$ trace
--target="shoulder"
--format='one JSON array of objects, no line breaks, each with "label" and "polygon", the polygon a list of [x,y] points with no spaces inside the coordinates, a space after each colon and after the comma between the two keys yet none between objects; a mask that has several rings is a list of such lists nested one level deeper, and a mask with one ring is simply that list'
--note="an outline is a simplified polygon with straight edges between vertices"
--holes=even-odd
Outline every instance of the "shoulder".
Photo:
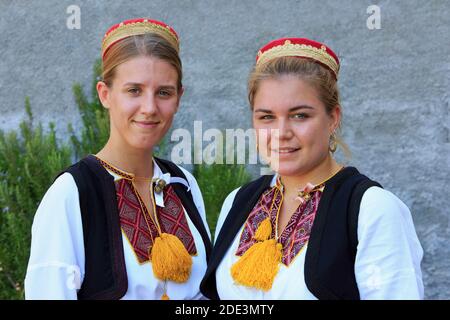
[{"label": "shoulder", "polygon": [[397,213],[405,211],[409,212],[409,209],[403,201],[399,199],[396,195],[389,191],[385,189],[375,186],[368,188],[364,193],[361,202],[360,209],[367,211],[367,210],[388,213],[394,215]]},{"label": "shoulder", "polygon": [[52,206],[61,206],[69,204],[74,203],[78,204],[79,200],[79,195],[77,185],[73,177],[70,173],[66,172],[57,177],[56,179],[46,192],[40,204],[40,208],[44,206],[48,208]]},{"label": "shoulder", "polygon": [[73,176],[69,173],[65,172],[59,176],[49,188],[42,199],[35,214],[33,222],[33,229],[37,228],[38,226],[47,225],[47,223],[62,223],[67,221],[70,223],[74,223],[78,218],[80,210],[78,189]]},{"label": "shoulder", "polygon": [[65,199],[69,198],[74,195],[78,195],[78,191],[76,183],[73,176],[69,172],[65,172],[57,177],[53,183],[49,188],[44,198],[49,196],[56,197],[59,199]]},{"label": "shoulder", "polygon": [[415,235],[415,229],[411,213],[407,205],[394,194],[389,191],[379,187],[370,187],[363,195],[360,206],[360,211],[358,221],[358,233],[373,233],[377,230],[383,230],[383,234],[390,234],[398,236],[403,233],[410,235]]},{"label": "shoulder", "polygon": [[403,201],[392,192],[383,188],[378,182],[363,174],[358,171],[357,168],[349,167],[348,169],[353,171],[353,175],[349,176],[355,181],[359,181],[357,185],[357,189],[356,196],[357,194],[360,200],[359,220],[363,219],[373,221],[380,219],[397,219],[411,215],[409,209]]}]

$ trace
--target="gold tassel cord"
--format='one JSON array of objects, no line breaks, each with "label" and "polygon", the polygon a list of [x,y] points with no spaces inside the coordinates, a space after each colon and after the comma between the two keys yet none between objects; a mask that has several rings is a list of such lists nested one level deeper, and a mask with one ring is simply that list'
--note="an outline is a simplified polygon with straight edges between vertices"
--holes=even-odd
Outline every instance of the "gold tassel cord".
[{"label": "gold tassel cord", "polygon": [[163,292],[162,297],[161,295],[161,300],[170,300],[170,299],[167,293],[167,281],[164,281]]},{"label": "gold tassel cord", "polygon": [[151,252],[151,257],[153,272],[158,279],[164,280],[168,280],[180,283],[186,282],[190,276],[192,265],[192,258],[180,240],[174,235],[166,233],[163,233],[155,239]]},{"label": "gold tassel cord", "polygon": [[170,299],[166,293],[165,293],[161,296],[161,300],[170,300]]},{"label": "gold tassel cord", "polygon": [[270,238],[272,233],[272,228],[271,221],[269,217],[267,217],[261,222],[253,238],[258,241],[262,241],[266,240]]},{"label": "gold tassel cord", "polygon": [[278,271],[282,255],[282,245],[274,239],[271,239],[256,243],[249,248],[231,268],[231,274],[233,278],[237,283],[245,286],[254,287],[258,289],[266,291],[271,289],[275,277]]},{"label": "gold tassel cord", "polygon": [[258,241],[249,248],[231,268],[231,273],[234,280],[239,284],[246,286],[253,287],[266,291],[271,289],[274,279],[278,271],[280,262],[282,257],[282,245],[275,240],[277,239],[270,239],[272,232],[272,226],[270,218],[266,217],[260,224],[253,238]]},{"label": "gold tassel cord", "polygon": [[[155,224],[159,232],[159,236],[155,238],[149,255],[152,263],[153,272],[156,278],[165,281],[173,281],[177,283],[184,283],[189,279],[191,272],[193,262],[191,256],[181,241],[177,236],[167,233],[162,232],[158,219],[156,217],[156,206],[155,204],[153,183],[151,183],[151,198],[153,207],[153,211],[155,214]],[[166,282],[165,285],[164,292],[160,300],[170,300],[166,290]]]}]

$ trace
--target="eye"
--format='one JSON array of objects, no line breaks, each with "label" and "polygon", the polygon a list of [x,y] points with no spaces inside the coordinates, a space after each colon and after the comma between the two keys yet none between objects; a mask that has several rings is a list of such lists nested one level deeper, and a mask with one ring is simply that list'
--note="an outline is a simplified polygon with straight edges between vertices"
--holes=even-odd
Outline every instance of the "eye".
[{"label": "eye", "polygon": [[127,92],[134,96],[136,96],[140,94],[141,93],[141,89],[137,87],[132,87],[128,89]]},{"label": "eye", "polygon": [[294,114],[292,117],[296,119],[305,119],[309,118],[309,115],[305,113],[297,113],[299,114]]},{"label": "eye", "polygon": [[270,120],[274,119],[274,116],[272,115],[267,114],[267,115],[260,116],[258,119],[261,120]]},{"label": "eye", "polygon": [[159,90],[158,95],[162,96],[163,97],[168,97],[172,96],[172,92],[168,90]]}]

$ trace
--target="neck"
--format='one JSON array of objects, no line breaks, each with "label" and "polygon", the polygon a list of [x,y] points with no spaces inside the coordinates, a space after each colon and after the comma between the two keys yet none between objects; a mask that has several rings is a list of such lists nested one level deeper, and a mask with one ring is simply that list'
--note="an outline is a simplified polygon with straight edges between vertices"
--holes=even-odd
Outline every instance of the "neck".
[{"label": "neck", "polygon": [[104,147],[95,155],[98,157],[116,167],[128,173],[132,173],[137,177],[153,177],[153,163],[152,158],[153,156],[152,149],[137,149],[116,141],[110,138]]},{"label": "neck", "polygon": [[281,181],[284,187],[284,194],[295,194],[298,189],[303,189],[306,185],[308,183],[315,185],[319,184],[323,182],[339,171],[342,166],[337,163],[334,158],[328,155],[326,159],[322,162],[316,166],[304,172],[300,173],[296,175],[289,176],[285,175],[280,175]]}]

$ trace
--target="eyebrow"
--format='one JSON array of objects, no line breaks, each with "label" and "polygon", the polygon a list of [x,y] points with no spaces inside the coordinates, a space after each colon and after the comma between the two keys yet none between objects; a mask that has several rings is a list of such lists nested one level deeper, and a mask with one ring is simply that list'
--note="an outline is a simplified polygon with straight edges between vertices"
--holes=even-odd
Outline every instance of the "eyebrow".
[{"label": "eyebrow", "polygon": [[[307,105],[298,105],[300,106],[296,106],[289,109],[288,111],[291,112],[297,111],[301,109],[309,109],[313,110],[314,108],[314,107]],[[255,112],[270,113],[274,113],[272,111],[268,109],[259,108],[254,111]]]},{"label": "eyebrow", "polygon": [[177,91],[177,88],[175,86],[169,85],[164,85],[160,87],[160,89],[164,89],[168,90],[166,89]]},{"label": "eyebrow", "polygon": [[142,83],[132,82],[128,82],[123,85],[124,86],[140,86],[144,85]]},{"label": "eyebrow", "polygon": [[[124,86],[140,86],[138,87],[144,86],[144,84],[135,82],[128,82],[123,85]],[[171,85],[164,85],[158,88],[162,89],[166,89],[167,91],[167,89],[174,90],[176,91],[176,87]]]}]

